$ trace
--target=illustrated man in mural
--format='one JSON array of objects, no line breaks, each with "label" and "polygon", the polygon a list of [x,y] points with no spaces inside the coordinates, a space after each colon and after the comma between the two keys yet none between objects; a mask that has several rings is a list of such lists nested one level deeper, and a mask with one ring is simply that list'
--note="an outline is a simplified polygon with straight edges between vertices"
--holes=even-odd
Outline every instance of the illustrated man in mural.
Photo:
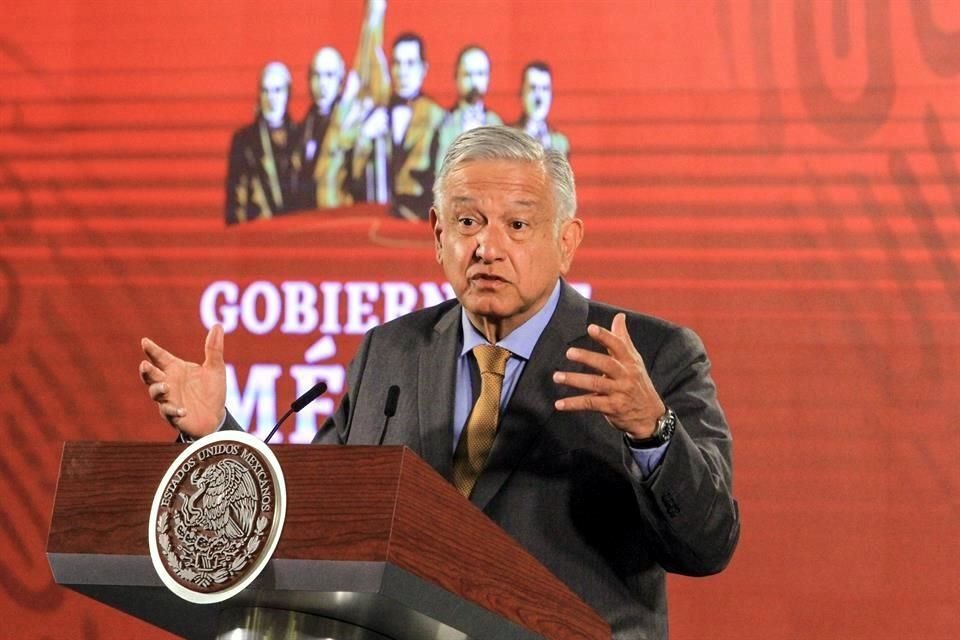
[{"label": "illustrated man in mural", "polygon": [[386,107],[377,109],[365,120],[355,151],[353,175],[358,186],[355,195],[359,201],[390,202],[392,215],[409,220],[426,220],[432,201],[432,190],[435,173],[436,132],[446,113],[435,101],[423,94],[423,85],[428,69],[424,42],[418,34],[404,32],[395,39],[392,50],[391,74],[391,96]]},{"label": "illustrated man in mural", "polygon": [[334,125],[336,109],[339,104],[345,76],[345,64],[339,52],[331,47],[321,47],[313,57],[308,73],[308,79],[312,103],[304,118],[301,128],[301,134],[296,153],[300,160],[301,176],[299,182],[301,197],[299,204],[301,208],[334,207],[349,204],[348,198],[342,188],[345,176],[345,162],[349,149],[342,149],[336,143],[339,128]]},{"label": "illustrated man in mural", "polygon": [[499,125],[504,123],[499,115],[486,107],[485,98],[489,90],[491,65],[487,51],[476,45],[470,45],[461,50],[458,56],[455,71],[455,79],[458,96],[457,101],[445,118],[437,135],[437,168],[442,164],[442,159],[453,140],[461,133],[483,125]]},{"label": "illustrated man in mural", "polygon": [[547,63],[540,61],[532,61],[523,68],[521,94],[523,114],[515,126],[541,142],[545,149],[554,149],[568,156],[570,150],[569,141],[565,135],[551,128],[547,119],[551,108],[553,95],[552,84],[552,71]]},{"label": "illustrated man in mural", "polygon": [[264,68],[260,76],[258,101],[254,123],[235,131],[230,147],[226,188],[226,223],[231,224],[272,217],[295,207],[297,172],[293,152],[297,134],[296,127],[288,113],[288,105],[292,82],[288,68],[282,62],[270,62]]},{"label": "illustrated man in mural", "polygon": [[296,155],[302,159],[301,180],[302,206],[306,208],[328,208],[351,205],[354,201],[350,179],[353,151],[364,119],[376,108],[387,104],[390,93],[389,71],[382,50],[383,24],[386,7],[386,0],[370,0],[366,5],[356,57],[352,68],[346,74],[344,61],[339,52],[331,47],[323,47],[314,55],[309,72],[309,85],[314,102],[307,114],[301,127],[302,137]]}]

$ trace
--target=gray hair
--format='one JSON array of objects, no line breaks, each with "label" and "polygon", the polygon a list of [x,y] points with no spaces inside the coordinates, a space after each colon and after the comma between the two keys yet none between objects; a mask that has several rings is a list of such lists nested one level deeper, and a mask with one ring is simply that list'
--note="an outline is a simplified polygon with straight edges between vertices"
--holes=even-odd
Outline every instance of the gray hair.
[{"label": "gray hair", "polygon": [[440,211],[446,180],[449,174],[463,163],[480,160],[498,160],[527,162],[534,163],[541,167],[549,178],[557,208],[556,213],[557,224],[576,216],[576,192],[573,171],[565,155],[558,151],[544,148],[540,142],[520,130],[505,126],[482,126],[470,130],[459,135],[447,150],[433,187],[434,205]]}]

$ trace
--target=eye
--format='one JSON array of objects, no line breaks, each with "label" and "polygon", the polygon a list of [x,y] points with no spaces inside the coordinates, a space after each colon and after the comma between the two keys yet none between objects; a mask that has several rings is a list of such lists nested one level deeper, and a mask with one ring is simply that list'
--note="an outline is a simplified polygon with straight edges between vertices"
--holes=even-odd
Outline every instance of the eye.
[{"label": "eye", "polygon": [[457,218],[458,229],[461,234],[473,234],[480,230],[481,224],[479,220],[472,216],[461,216]]},{"label": "eye", "polygon": [[509,225],[512,230],[519,231],[523,230],[529,227],[529,223],[521,220],[514,220],[509,223]]}]

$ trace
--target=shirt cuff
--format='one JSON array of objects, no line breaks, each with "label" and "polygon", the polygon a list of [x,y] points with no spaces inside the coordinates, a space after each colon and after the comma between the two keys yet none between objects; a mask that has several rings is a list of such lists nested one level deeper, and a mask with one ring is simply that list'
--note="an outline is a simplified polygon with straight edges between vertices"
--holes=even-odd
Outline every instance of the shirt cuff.
[{"label": "shirt cuff", "polygon": [[670,443],[668,442],[658,447],[650,449],[638,449],[628,446],[630,453],[638,466],[644,479],[648,479],[659,466],[668,448]]}]

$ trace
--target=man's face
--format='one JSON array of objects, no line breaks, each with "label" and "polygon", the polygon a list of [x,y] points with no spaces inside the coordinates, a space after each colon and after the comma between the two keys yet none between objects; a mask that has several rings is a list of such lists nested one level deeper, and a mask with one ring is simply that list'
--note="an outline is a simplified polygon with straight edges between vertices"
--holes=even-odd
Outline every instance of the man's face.
[{"label": "man's face", "polygon": [[456,80],[459,97],[469,104],[473,104],[484,97],[488,90],[490,74],[490,66],[488,57],[484,52],[478,49],[471,49],[462,56],[458,67]]},{"label": "man's face", "polygon": [[532,67],[526,71],[522,91],[522,97],[524,112],[529,119],[536,120],[546,120],[550,110],[552,99],[552,85],[550,73]]},{"label": "man's face", "polygon": [[407,99],[415,97],[420,91],[427,71],[427,65],[421,58],[419,43],[411,41],[403,41],[394,46],[391,73],[395,93],[399,96]]},{"label": "man's face", "polygon": [[260,108],[264,118],[270,122],[277,122],[282,119],[286,112],[289,92],[288,78],[279,68],[270,68],[263,75],[261,79],[260,98]]},{"label": "man's face", "polygon": [[329,48],[325,48],[318,51],[313,60],[310,72],[310,90],[315,102],[322,105],[329,106],[339,93],[344,74],[344,68],[342,60],[335,50]]},{"label": "man's face", "polygon": [[431,209],[431,222],[434,227],[436,254],[447,278],[474,325],[482,330],[492,322],[497,338],[501,338],[530,318],[545,304],[558,278],[567,272],[582,235],[581,220],[573,219],[556,226],[556,206],[549,178],[537,164],[520,161],[477,160],[462,163],[447,174],[440,210]]}]

